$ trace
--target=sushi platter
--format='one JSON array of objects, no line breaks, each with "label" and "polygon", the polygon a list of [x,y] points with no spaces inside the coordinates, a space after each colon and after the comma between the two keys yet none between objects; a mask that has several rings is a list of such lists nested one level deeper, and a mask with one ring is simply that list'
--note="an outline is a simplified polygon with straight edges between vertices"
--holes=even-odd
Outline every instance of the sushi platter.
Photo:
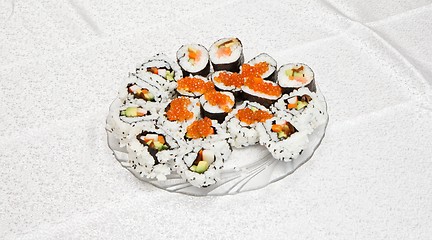
[{"label": "sushi platter", "polygon": [[327,107],[324,97],[316,85],[314,71],[305,63],[288,63],[278,67],[277,61],[264,52],[245,63],[242,42],[237,38],[223,38],[213,43],[208,49],[200,44],[188,44],[181,46],[176,55],[176,62],[163,54],[157,54],[138,66],[121,84],[118,95],[111,105],[106,123],[109,145],[119,163],[138,178],[168,191],[200,196],[234,194],[263,187],[288,175],[294,171],[311,157],[323,138],[328,120]]}]

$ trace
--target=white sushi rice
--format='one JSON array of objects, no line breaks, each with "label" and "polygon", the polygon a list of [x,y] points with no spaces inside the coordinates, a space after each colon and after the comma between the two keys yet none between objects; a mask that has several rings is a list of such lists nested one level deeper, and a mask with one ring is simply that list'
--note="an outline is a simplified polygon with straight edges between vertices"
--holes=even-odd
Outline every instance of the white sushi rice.
[{"label": "white sushi rice", "polygon": [[[217,41],[212,44],[209,50],[210,59],[213,64],[219,64],[232,63],[238,60],[242,54],[243,50],[243,48],[239,39],[236,38],[224,38]],[[232,52],[231,55],[227,56],[222,56],[218,57],[217,54],[218,48],[219,50],[219,45],[230,40],[235,39],[235,43],[230,47]]]},{"label": "white sushi rice", "polygon": [[[279,85],[284,88],[298,88],[304,86],[305,86],[311,82],[314,78],[314,74],[311,68],[305,64],[301,63],[291,63],[283,65],[279,68],[277,80]],[[295,69],[297,69],[302,66],[303,66],[303,70],[304,76],[307,80],[304,84],[298,81],[294,80],[290,80],[288,76],[286,74],[286,70]]]},{"label": "white sushi rice", "polygon": [[282,140],[278,139],[277,133],[271,131],[273,121],[279,122],[282,121],[289,121],[298,131],[299,127],[298,124],[291,122],[290,116],[285,116],[281,117],[275,117],[263,123],[258,124],[256,128],[260,136],[259,140],[260,144],[265,146],[274,158],[287,162],[291,161],[299,156],[303,150],[307,145],[309,141],[307,132],[299,130],[299,131],[294,133],[286,139]]},{"label": "white sushi rice", "polygon": [[[186,44],[188,45],[183,45],[177,52],[176,57],[177,55],[178,62],[181,67],[188,72],[192,73],[196,73],[204,69],[209,63],[209,57],[207,49],[203,46],[199,44]],[[189,61],[188,48],[201,51],[201,56],[199,61],[193,63]]]},{"label": "white sushi rice", "polygon": [[[142,80],[135,75],[136,74],[131,73],[125,81],[123,82],[121,87],[118,92],[118,99],[125,103],[133,103],[141,105],[147,105],[158,109],[160,105],[159,103],[168,100],[168,94],[162,89],[160,85],[156,84],[152,84],[148,82]],[[147,89],[153,94],[155,98],[155,102],[147,101],[143,99],[139,99],[135,98],[133,94],[129,93],[128,88],[128,84],[136,84],[138,87]]]},{"label": "white sushi rice", "polygon": [[[223,167],[225,161],[227,161],[232,151],[231,148],[227,142],[223,140],[219,141],[206,141],[199,144],[188,145],[184,152],[187,152],[182,156],[178,156],[176,159],[177,173],[184,179],[194,186],[199,187],[206,187],[215,184],[220,178],[220,171]],[[209,168],[203,173],[198,173],[194,172],[189,169],[192,165],[201,149],[212,150],[215,156],[215,161],[209,165]]]},{"label": "white sushi rice", "polygon": [[[168,69],[172,69],[174,72],[174,80],[176,81],[181,78],[183,77],[183,75],[180,66],[175,62],[170,59],[166,54],[160,53],[150,58],[145,60],[143,64],[138,65],[136,68],[136,72],[137,74],[143,71],[145,71],[146,72],[148,67],[164,68],[162,67],[164,67]],[[158,74],[161,75],[166,79],[165,74],[161,73],[163,74]]]},{"label": "white sushi rice", "polygon": [[261,53],[249,61],[248,64],[252,65],[252,66],[261,62],[265,62],[268,63],[269,68],[266,72],[261,75],[262,78],[266,78],[268,77],[275,72],[277,68],[277,64],[276,60],[266,53]]},{"label": "white sushi rice", "polygon": [[[223,109],[218,105],[212,105],[206,100],[204,95],[200,97],[199,101],[204,110],[210,113],[225,113],[224,109]],[[232,100],[233,104],[232,104],[228,106],[231,110],[232,109],[235,103],[235,99],[233,94],[230,92],[220,92],[227,96]]]},{"label": "white sushi rice", "polygon": [[[292,116],[292,123],[297,125],[299,130],[304,131],[310,134],[319,126],[326,122],[326,108],[325,101],[319,95],[314,92],[312,92],[307,88],[302,87],[290,93],[289,95],[285,95],[275,103],[271,108],[273,112],[277,112],[278,115],[283,116]],[[306,94],[312,98],[312,99],[307,106],[299,110],[293,109],[287,110],[287,99],[297,96],[301,97]]]}]

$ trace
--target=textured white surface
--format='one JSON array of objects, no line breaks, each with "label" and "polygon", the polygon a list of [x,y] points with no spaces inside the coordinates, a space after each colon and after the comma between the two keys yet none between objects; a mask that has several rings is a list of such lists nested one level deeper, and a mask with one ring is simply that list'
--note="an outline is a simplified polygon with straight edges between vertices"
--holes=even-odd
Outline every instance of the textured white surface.
[{"label": "textured white surface", "polygon": [[[95,1],[73,0],[68,1],[2,0],[0,7],[0,239],[234,239],[238,238],[281,239],[430,239],[432,234],[432,29],[432,0],[394,1],[266,1],[252,0],[186,1]],[[118,164],[107,145],[104,124],[109,104],[115,96],[119,82],[135,64],[145,58],[162,51],[172,56],[180,45],[193,40],[208,46],[215,40],[227,36],[237,36],[244,42],[246,60],[263,51],[267,52],[279,62],[300,61],[307,63],[315,70],[318,84],[328,102],[330,119],[326,136],[313,157],[292,175],[263,189],[232,196],[200,198],[169,193],[141,182]]]}]

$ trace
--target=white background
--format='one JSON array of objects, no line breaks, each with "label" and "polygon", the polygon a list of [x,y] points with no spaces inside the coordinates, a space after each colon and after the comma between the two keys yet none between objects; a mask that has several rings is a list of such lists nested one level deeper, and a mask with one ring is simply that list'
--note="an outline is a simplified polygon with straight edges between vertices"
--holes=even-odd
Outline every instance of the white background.
[{"label": "white background", "polygon": [[[431,239],[432,232],[432,0],[386,1],[360,0],[347,2],[337,0],[317,1],[207,0],[198,2],[184,0],[170,1],[71,1],[2,0],[0,7],[0,239],[223,239]],[[237,36],[243,41],[246,60],[261,52],[268,52],[281,64],[289,62],[305,62],[315,70],[317,83],[328,101],[330,120],[325,138],[311,160],[290,176],[263,189],[232,196],[216,197],[194,197],[166,192],[139,181],[116,161],[106,143],[105,120],[110,102],[115,98],[118,86],[136,64],[156,53],[163,52],[173,57],[180,45],[194,41],[208,46],[214,41],[225,36]]]}]

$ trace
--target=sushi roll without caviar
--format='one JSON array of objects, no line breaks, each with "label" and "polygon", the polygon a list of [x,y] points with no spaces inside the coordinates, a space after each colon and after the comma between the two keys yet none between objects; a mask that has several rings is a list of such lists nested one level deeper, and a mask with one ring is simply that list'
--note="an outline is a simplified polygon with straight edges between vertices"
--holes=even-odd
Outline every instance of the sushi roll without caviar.
[{"label": "sushi roll without caviar", "polygon": [[159,75],[151,72],[142,71],[138,73],[137,72],[136,76],[143,81],[147,82],[152,85],[156,85],[160,86],[161,90],[165,91],[168,96],[171,97],[173,93],[173,92],[177,86],[177,83],[174,81],[168,81]]},{"label": "sushi roll without caviar", "polygon": [[201,111],[202,115],[211,119],[216,120],[221,124],[230,111],[231,112],[235,104],[235,100],[234,95],[230,92],[225,92],[211,91],[206,93],[202,96],[200,98]]},{"label": "sushi roll without caviar", "polygon": [[281,66],[278,72],[278,77],[277,82],[282,88],[284,93],[289,93],[299,88],[303,87],[307,87],[311,92],[316,92],[316,87],[315,83],[314,74],[311,68],[305,64],[301,63],[292,63]]},{"label": "sushi roll without caviar", "polygon": [[316,93],[311,91],[307,88],[302,88],[293,91],[290,95],[285,95],[280,99],[276,102],[272,108],[273,111],[278,113],[278,115],[293,115],[292,122],[298,126],[300,130],[312,133],[314,129],[324,123],[326,119],[325,112],[326,111],[325,106],[324,100],[320,99]]},{"label": "sushi roll without caviar", "polygon": [[134,103],[143,105],[145,104],[153,107],[157,107],[159,102],[167,101],[168,96],[165,91],[162,90],[160,86],[156,84],[154,85],[142,80],[135,75],[131,74],[123,85],[119,91],[118,98],[124,103]]},{"label": "sushi roll without caviar", "polygon": [[194,121],[200,117],[200,107],[199,100],[197,99],[185,97],[179,97],[174,99],[163,105],[160,115],[157,122],[158,126],[162,126],[168,131],[174,135],[182,138],[185,133],[187,125],[188,126]]},{"label": "sushi roll without caviar", "polygon": [[151,127],[138,125],[131,129],[132,136],[127,146],[129,165],[143,177],[152,178],[156,178],[159,180],[166,180],[166,176],[170,174],[176,158],[179,152],[179,146],[178,139],[175,139],[166,132],[153,126]]},{"label": "sushi roll without caviar", "polygon": [[184,45],[178,50],[176,55],[178,64],[179,64],[183,72],[184,77],[191,75],[199,75],[205,77],[209,74],[210,70],[210,66],[209,55],[207,49],[203,46],[199,44],[187,44],[189,45]]},{"label": "sushi roll without caviar", "polygon": [[136,68],[136,73],[138,74],[141,72],[150,72],[159,75],[168,81],[176,81],[181,78],[183,77],[182,71],[181,70],[177,63],[176,63],[172,61],[164,54],[158,54],[147,60],[142,64]]},{"label": "sushi roll without caviar", "polygon": [[189,76],[191,77],[186,77],[179,80],[178,83],[177,88],[176,90],[179,95],[191,97],[199,97],[208,91],[213,90],[214,86],[212,82],[201,76]]},{"label": "sushi roll without caviar", "polygon": [[210,80],[214,83],[216,89],[222,91],[228,91],[233,93],[236,99],[236,100],[240,100],[241,92],[241,87],[242,87],[244,83],[244,79],[243,78],[239,73],[235,73],[226,71],[217,71],[209,75]]},{"label": "sushi roll without caviar", "polygon": [[275,83],[270,81],[264,80],[261,78],[251,77],[247,77],[244,84],[242,88],[243,94],[243,99],[251,101],[256,102],[266,107],[268,107],[273,103],[277,101],[282,95],[282,91],[280,87]]},{"label": "sushi roll without caviar", "polygon": [[187,153],[182,156],[177,157],[176,160],[177,171],[179,175],[194,186],[199,187],[207,187],[216,183],[220,177],[220,171],[223,167],[224,163],[229,157],[232,151],[230,145],[225,141],[220,141],[212,142],[208,141],[201,144],[193,145],[189,146]]},{"label": "sushi roll without caviar", "polygon": [[258,143],[259,139],[259,135],[256,129],[257,124],[264,122],[273,117],[272,113],[267,109],[263,106],[257,103],[245,101],[243,104],[235,108],[233,112],[226,117],[226,123],[222,124],[227,127],[227,132],[231,135],[230,142],[232,146],[239,148],[251,145]]},{"label": "sushi roll without caviar", "polygon": [[260,136],[260,144],[266,146],[266,147],[272,155],[275,158],[286,162],[291,161],[299,156],[302,152],[302,151],[309,141],[306,132],[299,131],[296,125],[291,122],[291,118],[288,116],[283,117],[275,117],[257,126],[257,130]]},{"label": "sushi roll without caviar", "polygon": [[215,71],[225,70],[233,72],[239,72],[240,68],[244,61],[243,48],[241,41],[237,38],[224,38],[217,41],[212,44],[209,50],[210,59],[212,63],[213,67]]},{"label": "sushi roll without caviar", "polygon": [[276,82],[277,63],[276,60],[266,53],[261,53],[249,61],[248,64],[252,66],[259,64],[265,65],[266,68],[267,66],[267,71],[261,74],[261,77],[266,80],[270,80],[271,81]]}]

